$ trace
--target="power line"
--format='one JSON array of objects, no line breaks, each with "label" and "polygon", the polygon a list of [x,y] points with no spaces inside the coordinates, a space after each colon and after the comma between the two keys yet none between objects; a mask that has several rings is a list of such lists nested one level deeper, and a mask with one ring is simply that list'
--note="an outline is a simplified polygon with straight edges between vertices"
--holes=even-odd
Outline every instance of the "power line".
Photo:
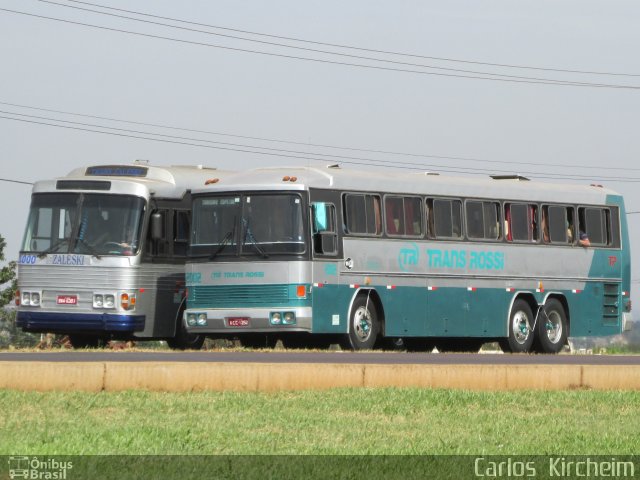
[{"label": "power line", "polygon": [[[436,168],[443,172],[450,173],[464,173],[472,175],[485,175],[489,173],[496,173],[483,169],[475,169],[463,167],[454,167],[446,165],[432,165],[357,157],[353,157],[282,149],[276,149],[251,145],[246,145],[177,136],[118,128],[49,118],[4,111],[0,111],[2,113],[32,118],[31,120],[0,115],[2,119],[81,131],[112,135],[127,138],[141,139],[167,143],[262,155],[326,162],[330,159],[339,159],[341,163],[365,166],[385,167],[412,170],[423,170],[427,168]],[[534,177],[548,179],[579,180],[597,180],[606,179],[611,182],[634,183],[640,182],[640,178],[628,177],[591,177],[579,175],[566,176],[559,174],[532,172],[522,172]],[[72,125],[60,125],[51,121],[67,123]]]},{"label": "power line", "polygon": [[[62,4],[49,0],[36,0],[44,3],[66,8],[74,9],[112,17],[165,27],[227,38],[283,48],[289,48],[308,52],[339,56],[354,59],[387,63],[405,66],[448,71],[476,75],[483,75],[500,77],[523,80],[549,82],[566,83],[574,85],[590,86],[595,85],[602,86],[602,84],[595,84],[587,82],[575,82],[553,79],[522,76],[452,68],[383,59],[310,48],[290,45],[268,41],[259,40],[185,27],[147,20],[80,7]],[[97,7],[106,8],[110,8],[99,6]],[[113,9],[121,11],[121,9]]]},{"label": "power line", "polygon": [[186,24],[253,35],[271,38],[332,47],[383,54],[459,63],[481,65],[498,67],[567,73],[632,77],[636,77],[640,76],[639,74],[635,74],[611,72],[576,70],[509,64],[457,59],[445,57],[430,56],[410,53],[376,49],[359,47],[348,45],[331,43],[264,33],[196,22],[170,17],[160,16],[142,12],[112,7],[78,0],[66,0],[69,2],[92,6],[109,10],[118,11],[153,18],[172,21]]},{"label": "power line", "polygon": [[[221,136],[274,143],[281,143],[309,147],[327,148],[347,151],[351,151],[418,158],[430,158],[444,160],[450,160],[480,163],[486,163],[543,167],[591,169],[602,171],[602,166],[592,166],[577,164],[510,161],[485,159],[470,157],[451,156],[379,150],[354,147],[348,147],[325,144],[320,144],[279,139],[225,133],[166,125],[167,124],[148,123],[95,115],[30,106],[26,105],[0,101],[0,105],[5,105],[15,107],[95,119],[150,127]],[[640,168],[607,166],[607,170],[640,171]],[[6,112],[11,114],[20,115],[24,114]]]},{"label": "power line", "polygon": [[[565,86],[635,90],[639,90],[640,86],[561,81],[562,80],[528,80],[512,78],[485,77],[474,75],[465,75],[450,73],[434,72],[388,67],[377,65],[371,65],[305,57],[233,47],[156,35],[74,21],[2,8],[0,11],[42,19],[92,28],[138,36],[206,47],[222,49],[231,51],[256,54],[275,57],[319,63],[370,69],[374,70],[407,73],[455,78],[517,83]],[[496,74],[483,74],[487,76]]]},{"label": "power line", "polygon": [[19,180],[12,179],[0,178],[0,181],[10,183],[22,184],[29,185],[33,185],[33,183]]}]

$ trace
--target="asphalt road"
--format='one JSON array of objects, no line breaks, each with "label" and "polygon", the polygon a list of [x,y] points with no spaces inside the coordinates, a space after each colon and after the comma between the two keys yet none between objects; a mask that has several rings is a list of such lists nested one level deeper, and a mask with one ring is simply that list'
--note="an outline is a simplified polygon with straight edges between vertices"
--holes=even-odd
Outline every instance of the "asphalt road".
[{"label": "asphalt road", "polygon": [[311,351],[307,352],[275,351],[271,352],[257,351],[242,351],[222,352],[218,351],[178,352],[167,351],[149,352],[107,351],[98,350],[92,351],[24,352],[0,352],[0,361],[49,362],[193,362],[218,363],[222,362],[241,363],[365,364],[428,364],[461,365],[465,364],[480,365],[640,365],[640,355],[542,355],[419,353],[393,352],[349,352],[333,351],[321,352]]}]

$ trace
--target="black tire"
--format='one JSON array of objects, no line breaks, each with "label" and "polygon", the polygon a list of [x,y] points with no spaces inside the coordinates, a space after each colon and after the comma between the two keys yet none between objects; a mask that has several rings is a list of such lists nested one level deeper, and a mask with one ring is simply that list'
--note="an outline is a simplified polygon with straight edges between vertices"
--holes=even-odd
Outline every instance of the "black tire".
[{"label": "black tire", "polygon": [[380,325],[374,301],[369,295],[359,295],[354,301],[349,319],[349,331],[344,337],[341,343],[342,348],[348,350],[364,350],[373,349],[377,342],[380,331]]},{"label": "black tire", "polygon": [[534,316],[528,303],[521,299],[517,299],[513,304],[509,318],[508,333],[508,337],[499,341],[504,352],[521,353],[526,353],[531,351],[535,335],[533,331],[534,321]]},{"label": "black tire", "polygon": [[178,350],[200,350],[204,343],[206,337],[204,335],[200,335],[187,332],[183,321],[184,305],[179,310],[176,329],[176,335],[172,338],[166,339],[168,345],[171,349]]},{"label": "black tire", "polygon": [[254,349],[274,349],[278,339],[274,337],[265,333],[247,333],[238,336],[238,338],[241,346],[245,348]]},{"label": "black tire", "polygon": [[167,344],[171,349],[178,350],[200,350],[205,340],[205,336],[189,333],[180,325],[175,337],[166,339]]},{"label": "black tire", "polygon": [[99,335],[83,334],[70,334],[68,336],[72,346],[75,349],[100,348],[105,346],[107,342],[105,338]]},{"label": "black tire", "polygon": [[402,342],[404,349],[408,352],[430,352],[435,348],[435,343],[431,339],[419,337],[403,337]]},{"label": "black tire", "polygon": [[564,346],[567,342],[568,331],[566,313],[564,308],[560,301],[556,299],[549,299],[544,306],[544,314],[540,315],[536,328],[537,342],[540,349],[543,353],[555,354],[561,351]]}]

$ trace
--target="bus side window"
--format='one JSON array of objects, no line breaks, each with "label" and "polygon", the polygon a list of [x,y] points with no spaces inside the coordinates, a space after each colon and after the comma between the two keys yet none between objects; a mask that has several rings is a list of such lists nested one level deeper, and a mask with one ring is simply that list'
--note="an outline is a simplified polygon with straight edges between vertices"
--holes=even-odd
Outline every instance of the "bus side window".
[{"label": "bus side window", "polygon": [[461,215],[462,204],[460,200],[442,199],[427,199],[427,214],[429,229],[429,237],[439,239],[462,239],[462,213]]},{"label": "bus side window", "polygon": [[330,203],[320,202],[313,202],[312,207],[313,246],[315,254],[326,255],[333,255],[337,254],[337,240],[336,217],[336,210],[334,205]]},{"label": "bus side window", "polygon": [[507,241],[520,242],[533,242],[537,241],[537,206],[532,204],[510,203],[512,204],[505,204],[505,226],[509,229],[505,231]]},{"label": "bus side window", "polygon": [[346,194],[344,197],[344,214],[346,221],[346,230],[348,234],[380,235],[382,231],[382,223],[381,200],[379,195],[367,194]]},{"label": "bus side window", "polygon": [[582,207],[578,209],[578,228],[579,234],[584,233],[588,237],[590,245],[605,246],[609,246],[612,244],[611,239],[611,230],[610,213],[608,209],[589,207]]},{"label": "bus side window", "polygon": [[500,212],[499,204],[495,202],[481,201],[467,201],[465,205],[466,213],[467,234],[470,239],[483,240],[498,240],[500,237]]},{"label": "bus side window", "polygon": [[568,244],[572,242],[573,236],[573,227],[572,208],[563,206],[553,205],[548,205],[543,207],[543,229],[545,222],[548,229],[548,241],[553,244]]}]

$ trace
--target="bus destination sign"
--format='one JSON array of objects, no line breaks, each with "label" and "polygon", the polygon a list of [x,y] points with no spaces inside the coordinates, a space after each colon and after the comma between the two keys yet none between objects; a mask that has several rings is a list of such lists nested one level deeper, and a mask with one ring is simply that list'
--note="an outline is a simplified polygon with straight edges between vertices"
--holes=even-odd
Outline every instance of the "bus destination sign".
[{"label": "bus destination sign", "polygon": [[146,177],[148,171],[147,167],[115,165],[108,165],[104,166],[91,166],[86,169],[86,176],[111,176],[134,177]]}]

